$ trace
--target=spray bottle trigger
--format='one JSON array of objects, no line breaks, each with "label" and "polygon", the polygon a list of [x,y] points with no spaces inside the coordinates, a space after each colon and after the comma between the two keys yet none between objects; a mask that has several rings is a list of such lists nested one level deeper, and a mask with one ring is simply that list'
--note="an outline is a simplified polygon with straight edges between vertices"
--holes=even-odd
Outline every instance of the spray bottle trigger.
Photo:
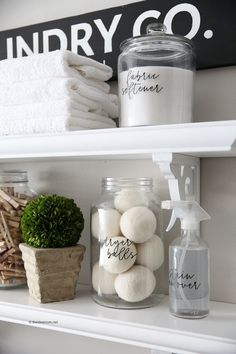
[{"label": "spray bottle trigger", "polygon": [[166,229],[166,232],[169,232],[171,230],[175,223],[177,218],[174,210],[173,209],[171,216],[170,221]]}]

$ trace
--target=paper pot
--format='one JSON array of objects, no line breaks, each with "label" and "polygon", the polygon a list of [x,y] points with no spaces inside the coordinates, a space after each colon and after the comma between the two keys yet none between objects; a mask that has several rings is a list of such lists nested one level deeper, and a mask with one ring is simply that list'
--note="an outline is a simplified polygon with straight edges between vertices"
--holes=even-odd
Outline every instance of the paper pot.
[{"label": "paper pot", "polygon": [[58,301],[69,300],[75,297],[77,281],[78,281],[81,264],[85,251],[85,247],[82,245],[76,245],[71,247],[59,248],[35,248],[23,243],[19,247],[22,252],[22,256],[24,263],[29,291],[30,295],[36,300],[41,303],[45,303]]}]

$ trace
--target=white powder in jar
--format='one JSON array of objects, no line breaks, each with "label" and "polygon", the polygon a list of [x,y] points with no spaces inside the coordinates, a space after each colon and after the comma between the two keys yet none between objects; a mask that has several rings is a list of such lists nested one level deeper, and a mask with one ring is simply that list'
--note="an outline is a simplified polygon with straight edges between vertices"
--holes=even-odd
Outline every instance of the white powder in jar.
[{"label": "white powder in jar", "polygon": [[118,77],[120,105],[120,114],[121,118],[120,127],[130,126],[155,125],[182,123],[187,123],[192,121],[192,95],[194,74],[193,71],[175,67],[142,66],[144,67],[135,67],[126,71],[121,72]]}]

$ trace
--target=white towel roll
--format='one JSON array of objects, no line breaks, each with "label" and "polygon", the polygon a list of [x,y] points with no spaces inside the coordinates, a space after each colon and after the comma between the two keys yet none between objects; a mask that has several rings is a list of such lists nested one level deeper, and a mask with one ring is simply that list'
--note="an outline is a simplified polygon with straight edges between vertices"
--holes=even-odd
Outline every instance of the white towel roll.
[{"label": "white towel roll", "polygon": [[41,134],[62,133],[68,131],[82,130],[91,129],[98,129],[115,128],[116,126],[114,122],[109,118],[103,117],[99,120],[87,119],[77,117],[59,116],[54,117],[49,117],[46,119],[40,119],[36,117],[33,119],[0,119],[0,135],[18,135],[37,134]]},{"label": "white towel roll", "polygon": [[90,106],[96,109],[100,108],[107,113],[110,117],[114,118],[118,117],[118,105],[114,101],[114,95],[113,95],[107,94],[97,89],[85,84],[79,80],[71,78],[51,78],[49,79],[44,79],[25,82],[9,84],[0,84],[0,105],[15,105],[39,102],[47,102],[53,100],[57,100],[69,98],[78,103]]},{"label": "white towel roll", "polygon": [[76,112],[90,112],[88,111],[100,112],[99,109],[89,109],[89,107],[81,103],[76,102],[68,98],[57,100],[53,100],[46,102],[38,102],[25,104],[13,105],[0,105],[0,119],[5,119],[6,117],[9,119],[31,119],[37,117],[41,119],[46,119],[50,117],[61,115],[76,115]]},{"label": "white towel roll", "polygon": [[[52,100],[47,102],[33,103],[28,104],[16,105],[0,106],[0,120],[4,121],[13,120],[20,120],[39,119],[44,121],[53,117],[61,116],[77,118],[88,119],[100,121],[107,123],[108,114],[101,109],[103,108],[96,109],[92,109],[82,104],[76,102],[67,98],[63,100]],[[113,126],[113,121],[109,120],[110,121]]]},{"label": "white towel roll", "polygon": [[58,50],[50,52],[32,55],[20,58],[8,59],[0,61],[0,82],[3,83],[20,82],[45,78],[56,77],[79,77],[78,73],[86,78],[103,81],[109,80],[112,76],[112,68],[85,56],[78,55],[69,51]]}]

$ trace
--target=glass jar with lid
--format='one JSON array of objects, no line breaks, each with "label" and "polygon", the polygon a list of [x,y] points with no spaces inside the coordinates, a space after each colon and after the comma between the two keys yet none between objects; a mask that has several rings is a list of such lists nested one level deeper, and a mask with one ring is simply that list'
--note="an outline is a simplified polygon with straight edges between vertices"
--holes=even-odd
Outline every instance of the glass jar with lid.
[{"label": "glass jar with lid", "polygon": [[22,240],[21,237],[21,227],[20,222],[22,213],[27,203],[37,194],[29,188],[27,172],[22,170],[0,170],[0,288],[15,287],[26,283],[26,276],[20,249],[19,250],[19,245]]},{"label": "glass jar with lid", "polygon": [[119,308],[140,308],[149,307],[155,304],[159,301],[158,286],[156,279],[156,270],[162,266],[164,259],[164,247],[159,231],[160,228],[159,207],[156,196],[153,191],[152,178],[103,178],[102,183],[102,192],[100,200],[93,205],[91,211],[91,230],[92,252],[91,256],[92,284],[92,296],[95,301],[100,304],[108,307]]},{"label": "glass jar with lid", "polygon": [[194,83],[195,61],[195,54],[192,42],[188,39],[179,35],[167,34],[165,25],[160,24],[152,24],[147,27],[147,34],[145,35],[128,39],[121,43],[121,53],[118,60],[118,81],[120,104],[120,126],[125,127],[132,126],[157,125],[183,123],[187,123],[192,122],[193,81]]}]

